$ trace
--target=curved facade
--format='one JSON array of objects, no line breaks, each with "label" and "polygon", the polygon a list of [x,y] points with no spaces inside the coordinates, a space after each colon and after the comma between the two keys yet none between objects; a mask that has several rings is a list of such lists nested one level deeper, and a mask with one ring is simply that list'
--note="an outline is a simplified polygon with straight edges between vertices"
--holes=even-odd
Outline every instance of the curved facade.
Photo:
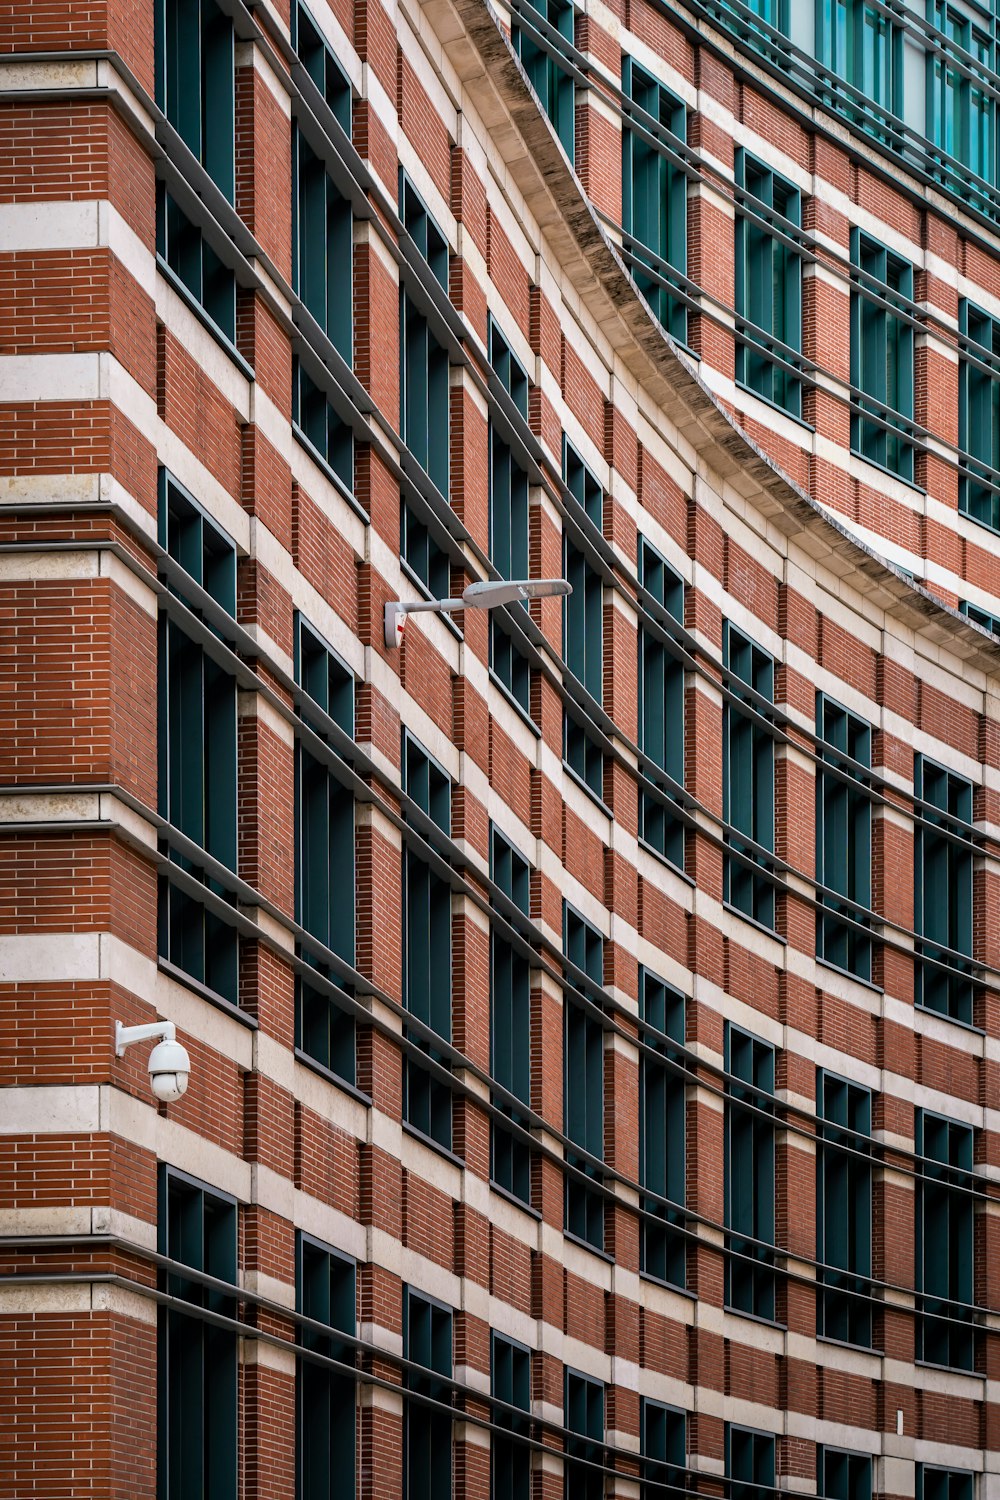
[{"label": "curved facade", "polygon": [[[993,1500],[998,1468],[996,1214],[1000,733],[993,522],[999,373],[994,370],[993,87],[963,43],[995,22],[939,6],[954,47],[921,18],[871,5],[819,5],[816,24],[724,5],[494,11],[481,0],[282,6],[156,5],[18,13],[0,76],[2,593],[5,640],[0,1014],[5,1445],[0,1496],[235,1497],[759,1496],[777,1489],[844,1500]],[[569,600],[409,619],[400,651],[383,646],[384,603],[446,597],[495,576],[571,579]],[[173,1021],[193,1064],[183,1099],[156,1106],[141,1047],[116,1058],[114,1022]]]}]

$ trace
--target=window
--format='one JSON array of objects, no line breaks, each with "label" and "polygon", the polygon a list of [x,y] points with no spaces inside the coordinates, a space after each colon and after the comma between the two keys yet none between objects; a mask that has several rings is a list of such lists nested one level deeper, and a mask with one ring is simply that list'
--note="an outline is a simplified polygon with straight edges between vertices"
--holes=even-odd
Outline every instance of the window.
[{"label": "window", "polygon": [[643,968],[639,978],[639,1003],[644,1049],[640,1057],[639,1110],[639,1178],[641,1186],[654,1196],[641,1200],[646,1216],[641,1226],[640,1269],[646,1274],[680,1286],[685,1286],[685,1239],[678,1227],[682,1225],[685,1196],[685,1105],[683,1077],[669,1064],[677,1062],[679,1048],[684,1046],[684,998]]},{"label": "window", "polygon": [[[684,669],[681,659],[673,654],[661,635],[652,631],[640,615],[638,644],[639,748],[675,785],[684,785]],[[656,792],[640,791],[640,838],[682,870],[684,863],[684,825],[668,808],[663,798],[675,799],[673,789],[662,784]],[[684,583],[647,541],[639,537],[639,582],[659,607],[682,627],[684,611]],[[655,780],[646,767],[646,778]]]},{"label": "window", "polygon": [[915,1002],[967,1025],[973,1022],[973,989],[971,970],[973,943],[973,791],[971,782],[920,755],[915,758],[914,795],[924,806],[915,808],[916,824],[914,838],[914,927],[922,939],[917,945],[915,976]]},{"label": "window", "polygon": [[870,1456],[827,1447],[820,1445],[817,1452],[818,1482],[818,1494],[829,1500],[871,1500],[872,1490],[871,1460]]},{"label": "window", "polygon": [[[730,675],[730,690],[734,698],[725,702],[723,717],[723,816],[727,824],[726,843],[733,853],[726,855],[724,866],[724,899],[736,909],[769,929],[776,919],[773,881],[753,867],[770,868],[766,855],[774,851],[774,743],[769,725],[761,720],[762,706],[743,690],[741,684],[766,703],[773,703],[774,665],[772,657],[726,621],[723,627],[724,665]],[[740,701],[747,703],[747,712],[739,707]]]},{"label": "window", "polygon": [[920,1109],[916,1112],[917,1189],[916,1194],[916,1284],[917,1293],[916,1359],[932,1364],[970,1370],[974,1364],[973,1298],[974,1282],[974,1137],[971,1127]]},{"label": "window", "polygon": [[817,1076],[817,1114],[822,1124],[819,1132],[822,1143],[817,1154],[817,1258],[822,1264],[817,1302],[817,1332],[824,1337],[870,1348],[872,1340],[871,1296],[872,1224],[872,1169],[869,1157],[871,1130],[871,1093],[867,1088],[819,1069]]},{"label": "window", "polygon": [[494,1430],[491,1442],[491,1500],[531,1500],[531,1449],[516,1438],[528,1435],[531,1404],[530,1371],[530,1352],[526,1347],[493,1331],[491,1335],[491,1394],[495,1402],[505,1403],[493,1408],[493,1420],[499,1428],[509,1431],[509,1438]]},{"label": "window", "polygon": [[235,126],[234,93],[234,30],[232,20],[211,0],[156,0],[156,101],[187,146],[231,203],[234,199]]},{"label": "window", "polygon": [[[490,552],[493,563],[504,578],[527,579],[529,572],[528,535],[528,475],[514,457],[510,445],[499,438],[491,418],[489,439],[490,447]],[[491,320],[489,330],[490,361],[493,369],[522,419],[527,422],[529,385],[527,375],[497,327]]]},{"label": "window", "polygon": [[402,559],[411,573],[434,599],[449,597],[451,569],[449,556],[427,523],[419,518],[409,504],[402,500],[400,509],[401,525],[400,550]]},{"label": "window", "polygon": [[996,636],[1000,637],[1000,618],[964,600],[959,607],[961,612],[971,621]]},{"label": "window", "polygon": [[349,424],[343,420],[324,392],[308,375],[299,357],[293,357],[292,387],[292,424],[297,436],[305,441],[322,464],[349,493],[354,491],[353,461],[354,455],[353,432]]},{"label": "window", "polygon": [[[564,576],[571,584],[574,591],[563,599],[563,655],[566,665],[587,692],[600,704],[603,700],[603,577],[591,564],[582,549],[570,540],[569,533],[564,530],[563,549]],[[577,776],[599,797],[603,797],[603,751],[586,727],[582,709],[564,714],[564,760]],[[568,442],[564,438],[563,459],[565,484],[587,518],[600,532],[603,518],[603,490],[600,482]]]},{"label": "window", "polygon": [[[491,1074],[495,1081],[529,1109],[530,1105],[531,1058],[530,977],[529,960],[493,928],[491,932]],[[527,1204],[531,1196],[531,1152],[528,1143],[493,1121],[491,1139],[491,1177],[500,1186]],[[491,836],[492,879],[511,903],[527,917],[530,910],[530,868],[527,862],[494,827]],[[499,1107],[517,1124],[528,1124],[512,1105],[497,1100]]]},{"label": "window", "polygon": [[[354,1377],[305,1358],[297,1360],[297,1500],[332,1500],[355,1493],[356,1397]],[[349,1258],[299,1232],[297,1243],[297,1310],[306,1317],[353,1338],[356,1331],[355,1265]],[[300,1330],[304,1348],[321,1356],[353,1366],[354,1347],[309,1328]]]},{"label": "window", "polygon": [[[962,9],[943,0],[933,0],[931,16],[946,45],[946,52],[927,50],[928,85],[927,137],[944,155],[955,159],[981,178],[992,180],[994,156],[994,102],[990,89],[995,85],[989,76],[993,67],[993,49],[989,35],[974,24]],[[941,174],[947,182],[953,173]]]},{"label": "window", "polygon": [[729,1500],[766,1500],[765,1491],[773,1490],[775,1483],[775,1438],[771,1435],[727,1424],[725,1432],[725,1458],[726,1476],[730,1481],[728,1489]]},{"label": "window", "polygon": [[[451,1311],[408,1287],[404,1291],[404,1358],[424,1367],[422,1371],[407,1375],[407,1389],[446,1403],[449,1399],[453,1368],[453,1316]],[[404,1422],[404,1500],[452,1500],[452,1424],[450,1416],[438,1410],[407,1401]]]},{"label": "window", "polygon": [[838,92],[831,100],[863,128],[888,140],[894,139],[879,125],[888,115],[902,115],[902,32],[878,3],[867,3],[863,0],[818,0],[816,30],[818,55],[823,64],[851,85],[850,103]]},{"label": "window", "polygon": [[164,186],[160,183],[157,199],[157,254],[161,264],[167,268],[173,279],[203,311],[214,327],[231,346],[236,342],[236,281],[234,271],[223,263],[206,239],[201,229],[186,217]]},{"label": "window", "polygon": [[490,611],[490,670],[499,683],[525,716],[531,719],[531,669],[528,659],[500,623],[497,611]]},{"label": "window", "polygon": [[[409,845],[404,851],[404,1002],[409,1014],[445,1043],[451,1043],[451,887]],[[452,1101],[450,1087],[434,1072],[408,1056],[404,1080],[404,1119],[413,1127],[449,1151],[452,1143]],[[451,783],[446,774],[407,733],[403,738],[403,790],[445,835],[450,836]],[[448,1059],[427,1036],[414,1030],[411,1037],[436,1065],[448,1067]]]},{"label": "window", "polygon": [[974,1476],[971,1472],[942,1469],[918,1462],[915,1466],[916,1472],[915,1500],[974,1500],[975,1489]]},{"label": "window", "polygon": [[[574,9],[570,0],[526,0],[534,16],[521,14],[528,28],[515,24],[512,28],[513,44],[544,111],[549,118],[570,161],[574,160],[575,138],[575,114],[574,83],[572,75],[554,56],[533,38],[540,33],[543,39],[564,38],[572,48],[574,41]],[[544,29],[538,27],[536,16],[544,25]]]},{"label": "window", "polygon": [[963,298],[959,304],[961,351],[959,370],[959,447],[963,455],[959,486],[959,509],[973,519],[995,530],[1000,530],[1000,491],[997,487],[996,471],[1000,466],[1000,323]]},{"label": "window", "polygon": [[914,474],[914,445],[910,435],[914,412],[913,329],[906,317],[913,292],[913,267],[858,230],[852,230],[852,263],[856,270],[851,297],[851,379],[857,393],[852,396],[851,451],[912,483]]},{"label": "window", "polygon": [[[415,461],[423,468],[442,495],[449,496],[449,435],[450,425],[449,365],[447,353],[431,333],[428,318],[418,307],[403,285],[400,289],[400,385],[401,435]],[[420,251],[447,291],[448,263],[447,242],[421,202],[405,174],[400,171],[400,210],[405,224]]]},{"label": "window", "polygon": [[[158,730],[159,812],[170,824],[218,863],[235,872],[237,865],[237,679],[215,661],[203,644],[165,612],[160,615],[158,637]],[[178,852],[171,851],[171,864],[187,877],[182,881],[161,875],[159,890],[159,953],[166,962],[234,1005],[238,999],[238,937],[235,927],[222,920],[213,901],[203,902],[191,891],[188,880],[199,881],[213,897],[224,896],[223,887]],[[236,610],[236,553],[234,545],[171,476],[160,470],[159,539],[166,552],[192,582],[231,617]],[[171,591],[183,599],[183,583]],[[196,601],[184,599],[198,616]]]},{"label": "window", "polygon": [[[172,1307],[161,1306],[158,1313],[158,1494],[165,1500],[236,1500],[238,1481],[238,1338],[235,1332]],[[161,1167],[159,1176],[158,1251],[173,1260],[237,1288],[237,1207],[235,1201],[167,1167]],[[160,1272],[161,1288],[181,1301],[229,1319],[237,1318],[236,1299],[176,1272]]]},{"label": "window", "polygon": [[801,219],[801,198],[797,188],[740,149],[736,158],[736,185],[743,190],[743,212],[737,211],[735,243],[736,264],[735,269],[736,310],[740,337],[736,352],[736,381],[798,418],[801,414],[801,384],[797,358],[801,350],[802,258],[796,246]]},{"label": "window", "polygon": [[299,128],[293,132],[293,288],[320,328],[348,364],[352,361],[353,324],[352,319],[352,253],[353,231],[351,207],[330,178],[324,160],[316,154]]},{"label": "window", "polygon": [[299,2],[291,5],[292,44],[300,60],[342,129],[350,138],[352,97],[350,83],[337,60],[329,44],[320,32],[308,10]]},{"label": "window", "polygon": [[823,909],[817,913],[817,955],[824,960],[865,980],[871,980],[872,940],[864,929],[870,927],[871,883],[871,806],[869,785],[863,771],[871,766],[871,725],[822,694],[817,694],[817,730],[819,757],[816,784],[816,859],[818,883],[824,888],[817,896]]},{"label": "window", "polygon": [[[604,1156],[604,1096],[603,1027],[600,1019],[566,993],[564,997],[564,1128],[568,1138],[597,1161],[567,1152],[566,1162],[590,1179],[600,1179],[599,1162]],[[567,1173],[565,1195],[565,1231],[599,1249],[604,1249],[604,1196],[578,1177]],[[600,933],[564,903],[564,951],[567,958],[597,986],[603,986],[603,940]]]},{"label": "window", "polygon": [[726,1304],[734,1309],[770,1320],[775,1317],[775,1283],[772,1252],[766,1247],[774,1244],[775,1156],[774,1106],[775,1052],[771,1045],[726,1023],[725,1038],[727,1084],[725,1174],[726,1221],[729,1254],[726,1261]]},{"label": "window", "polygon": [[640,1397],[640,1450],[643,1461],[641,1471],[644,1482],[640,1492],[643,1500],[653,1500],[659,1496],[684,1496],[688,1489],[686,1469],[686,1420],[684,1412],[645,1397]]},{"label": "window", "polygon": [[565,1441],[564,1490],[565,1500],[602,1500],[605,1494],[604,1455],[605,1392],[602,1382],[567,1369],[565,1376],[565,1426],[570,1434]]},{"label": "window", "polygon": [[[629,114],[639,128],[624,128],[622,135],[623,165],[622,174],[623,228],[642,248],[633,249],[635,284],[662,325],[682,343],[687,341],[687,310],[685,302],[675,294],[687,272],[687,178],[677,154],[686,141],[686,114],[685,105],[628,56],[622,59],[622,86],[624,95],[636,106]],[[670,268],[680,273],[681,282],[670,277]],[[652,276],[642,273],[643,265],[656,273]]]},{"label": "window", "polygon": [[[354,800],[350,791],[298,739],[295,753],[296,921],[324,948],[353,965],[355,956],[355,853]],[[298,613],[295,617],[295,680],[299,688],[298,715],[322,740],[331,741],[323,716],[354,736],[354,680],[350,671]],[[352,1085],[355,1081],[355,1027],[352,1013],[340,1006],[326,988],[312,984],[300,974],[297,981],[296,1045],[307,1055]],[[321,951],[311,952],[306,944],[300,944],[300,956],[331,984],[339,983],[336,972],[324,960]]]}]

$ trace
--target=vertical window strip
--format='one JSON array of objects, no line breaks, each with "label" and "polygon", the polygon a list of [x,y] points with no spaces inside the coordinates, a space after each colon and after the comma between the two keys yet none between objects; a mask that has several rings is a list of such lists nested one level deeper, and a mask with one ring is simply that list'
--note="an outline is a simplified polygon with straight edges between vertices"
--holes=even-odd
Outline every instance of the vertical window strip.
[{"label": "vertical window strip", "polygon": [[352,427],[343,420],[324,392],[307,373],[300,356],[293,356],[292,382],[292,427],[297,437],[304,442],[338,485],[352,495],[354,487],[354,437]]},{"label": "vertical window strip", "polygon": [[[356,1471],[356,1387],[353,1377],[300,1357],[297,1361],[297,1442],[296,1446],[297,1500],[331,1500],[354,1491]],[[356,1268],[352,1259],[300,1232],[297,1236],[296,1309],[307,1318],[353,1338],[356,1333]],[[311,1328],[302,1328],[303,1347],[328,1359],[354,1364],[354,1347]]]},{"label": "vertical window strip", "polygon": [[352,118],[352,93],[350,81],[340,65],[330,44],[305,6],[293,0],[291,11],[292,45],[304,67],[346,135],[350,138]]},{"label": "vertical window strip", "polygon": [[[754,871],[753,864],[767,869],[766,854],[774,852],[774,741],[769,726],[761,721],[759,707],[748,697],[748,705],[755,708],[753,716],[742,711],[737,702],[726,700],[723,713],[723,814],[727,827],[725,842],[742,860],[727,854],[724,863],[724,899],[728,904],[765,927],[773,928],[775,920],[775,893],[771,879]],[[728,622],[723,622],[723,664],[730,674],[730,687],[738,700],[741,682],[758,698],[774,703],[774,658]]]},{"label": "vertical window strip", "polygon": [[[681,167],[667,156],[649,136],[648,129],[628,128],[627,123],[622,133],[623,168],[622,172],[623,230],[650,253],[645,257],[641,249],[634,250],[633,279],[663,327],[682,344],[688,340],[686,303],[671,291],[669,272],[671,268],[687,278],[687,178]],[[686,108],[681,101],[628,56],[622,59],[622,91],[645,116],[682,146],[686,140]],[[643,263],[658,274],[654,277],[642,274]],[[646,128],[646,121],[635,118]]]},{"label": "vertical window strip", "polygon": [[775,225],[785,234],[801,225],[801,195],[794,186],[740,149],[736,161],[736,185],[743,189],[750,213],[737,215],[735,239],[736,259],[735,289],[737,318],[743,320],[736,356],[736,381],[797,418],[802,414],[802,381],[788,366],[801,351],[802,291],[802,256],[766,225]]},{"label": "vertical window strip", "polygon": [[[538,99],[570,161],[575,160],[575,86],[572,73],[554,55],[558,50],[557,38],[562,38],[572,46],[575,38],[574,7],[570,0],[525,0],[525,7],[520,13],[526,25],[513,24],[511,31],[512,42]],[[551,30],[542,30],[540,38],[531,23],[536,16]]]},{"label": "vertical window strip", "polygon": [[233,270],[223,262],[208,242],[201,228],[188,218],[161,182],[158,186],[156,223],[157,253],[161,266],[166,268],[175,284],[192,299],[230,348],[235,348],[236,330],[236,278]]},{"label": "vertical window strip", "polygon": [[350,204],[342,195],[327,172],[325,163],[314,151],[299,128],[293,130],[293,288],[322,331],[349,365],[353,358],[353,218]]},{"label": "vertical window strip", "polygon": [[564,1396],[565,1404],[564,1421],[569,1434],[566,1439],[566,1461],[564,1467],[564,1500],[603,1500],[605,1493],[605,1477],[601,1469],[591,1466],[604,1464],[605,1414],[605,1389],[602,1382],[568,1369],[565,1374]]},{"label": "vertical window strip", "polygon": [[913,296],[913,267],[859,230],[852,231],[852,264],[861,274],[855,278],[851,296],[851,380],[858,393],[852,397],[851,446],[854,453],[912,483],[914,478],[914,443],[909,433],[914,414],[913,328],[897,313]]},{"label": "vertical window strip", "polygon": [[234,203],[235,179],[235,37],[232,19],[212,0],[155,0],[155,100],[191,152],[210,175],[230,203]]},{"label": "vertical window strip", "polygon": [[[407,1373],[407,1389],[446,1403],[451,1399],[449,1383],[453,1376],[453,1315],[451,1310],[410,1288],[404,1289],[403,1355],[423,1369]],[[452,1420],[446,1413],[407,1401],[405,1405],[404,1429],[403,1500],[452,1500]]]},{"label": "vertical window strip", "polygon": [[820,1445],[817,1453],[818,1493],[828,1500],[872,1500],[872,1463],[870,1455],[852,1452]]},{"label": "vertical window strip", "polygon": [[817,1334],[853,1345],[872,1347],[871,1285],[872,1257],[872,1167],[868,1155],[872,1121],[872,1103],[870,1089],[820,1069],[817,1074],[817,1110],[822,1144],[817,1154],[817,1258],[822,1264],[817,1302]]},{"label": "vertical window strip", "polygon": [[974,920],[973,852],[969,844],[975,838],[972,783],[921,755],[915,757],[914,793],[925,806],[918,809],[914,837],[914,928],[920,936],[915,955],[915,1003],[967,1025],[972,1025],[974,993],[972,975]]},{"label": "vertical window strip", "polygon": [[[563,660],[583,687],[600,704],[603,700],[603,580],[599,571],[591,565],[582,549],[571,541],[568,532],[563,530],[563,576],[572,584],[572,593],[563,599]],[[600,744],[588,733],[583,709],[564,711],[564,760],[577,777],[599,798],[603,797],[604,757]],[[569,492],[593,524],[600,529],[603,518],[603,488],[598,479],[564,436],[563,447],[563,478]]]},{"label": "vertical window strip", "polygon": [[[567,992],[564,999],[564,1129],[568,1138],[598,1162],[604,1158],[604,1039],[602,1022]],[[590,1188],[576,1175],[567,1174],[565,1186],[565,1231],[599,1249],[604,1250],[604,1196]],[[600,933],[564,902],[564,952],[569,961],[585,973],[594,984],[603,987],[604,941]],[[594,1161],[567,1151],[567,1163],[595,1181],[601,1172]]]},{"label": "vertical window strip", "polygon": [[[403,285],[400,289],[400,389],[401,435],[410,452],[445,498],[449,496],[450,370],[447,352],[433,335],[427,316],[420,311]],[[448,284],[448,244],[407,175],[400,169],[400,215],[418,250],[446,292]]]},{"label": "vertical window strip", "polygon": [[[659,636],[643,626],[640,618],[638,637],[638,721],[640,750],[676,784],[684,784],[685,731],[684,670],[682,662],[671,654]],[[683,823],[673,815],[660,796],[640,790],[640,839],[680,869],[684,867],[685,836]],[[644,537],[639,538],[639,582],[661,608],[683,627],[684,620],[684,582]],[[673,792],[665,785],[661,790],[673,800]]]},{"label": "vertical window strip", "polygon": [[997,471],[1000,466],[1000,322],[964,298],[959,303],[960,351],[959,380],[959,446],[960,450],[959,509],[972,519],[1000,532],[1000,492],[997,488]]},{"label": "vertical window strip", "polygon": [[916,1329],[916,1356],[921,1362],[971,1371],[975,1365],[974,1300],[974,1245],[975,1223],[974,1131],[971,1127],[919,1108],[916,1113],[917,1188],[915,1197],[916,1219],[916,1288],[918,1293]]},{"label": "vertical window strip", "polygon": [[819,896],[821,909],[817,914],[817,955],[825,961],[870,982],[872,975],[872,940],[865,930],[872,924],[867,913],[871,905],[871,793],[863,769],[871,769],[871,725],[823,694],[817,694],[817,732],[819,747],[816,784],[816,859],[819,884],[826,889]]},{"label": "vertical window strip", "polygon": [[504,1403],[493,1408],[494,1431],[491,1438],[491,1500],[531,1500],[531,1449],[517,1438],[528,1436],[530,1429],[531,1391],[530,1350],[525,1346],[492,1330],[491,1335],[491,1394],[495,1402]]},{"label": "vertical window strip", "polygon": [[686,1413],[646,1397],[640,1397],[640,1444],[642,1484],[640,1490],[641,1500],[652,1500],[661,1496],[683,1496],[689,1489],[686,1467]]},{"label": "vertical window strip", "polygon": [[727,1023],[725,1031],[725,1067],[729,1076],[726,1093],[725,1188],[727,1240],[726,1279],[726,1305],[769,1321],[775,1318],[775,1279],[772,1247],[775,1235],[775,1134],[772,1102],[775,1089],[775,1047]]},{"label": "vertical window strip", "polygon": [[[528,960],[492,928],[490,941],[491,979],[491,1077],[529,1109],[531,1102],[531,1038],[530,969]],[[525,1203],[531,1202],[531,1150],[526,1141],[507,1132],[495,1119],[491,1127],[491,1176],[495,1183]],[[524,916],[530,916],[530,865],[494,826],[491,830],[492,880]],[[497,1101],[499,1108],[515,1122],[524,1125],[527,1121],[505,1102]]]},{"label": "vertical window strip", "polygon": [[648,1049],[641,1054],[639,1088],[639,1182],[652,1196],[641,1201],[646,1216],[641,1227],[640,1268],[645,1274],[680,1287],[686,1286],[686,1239],[680,1231],[684,1222],[686,1141],[684,1080],[669,1064],[677,1061],[685,1040],[684,997],[643,968],[639,977],[640,1021],[642,1025],[642,1039]]},{"label": "vertical window strip", "polygon": [[729,1481],[728,1494],[729,1500],[766,1500],[766,1495],[775,1487],[775,1439],[773,1435],[727,1423],[725,1433],[725,1464],[726,1476]]}]

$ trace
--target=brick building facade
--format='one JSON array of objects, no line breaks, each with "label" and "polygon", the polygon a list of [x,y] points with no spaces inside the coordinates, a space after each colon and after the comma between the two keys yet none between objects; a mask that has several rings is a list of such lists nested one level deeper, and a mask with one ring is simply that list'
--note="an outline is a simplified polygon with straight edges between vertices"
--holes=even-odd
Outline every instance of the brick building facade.
[{"label": "brick building facade", "polygon": [[[183,1500],[765,1496],[775,1489],[842,1500],[996,1500],[1000,1459],[1000,1005],[1000,575],[1000,370],[995,15],[967,6],[667,4],[373,0],[97,0],[86,8],[13,6],[0,60],[0,704],[0,1196],[0,1496]],[[571,579],[571,598],[410,620],[400,651],[384,647],[384,603],[448,595],[495,576]],[[192,1061],[184,1098],[157,1105],[141,1047],[115,1056],[115,1024],[171,1020]]]}]

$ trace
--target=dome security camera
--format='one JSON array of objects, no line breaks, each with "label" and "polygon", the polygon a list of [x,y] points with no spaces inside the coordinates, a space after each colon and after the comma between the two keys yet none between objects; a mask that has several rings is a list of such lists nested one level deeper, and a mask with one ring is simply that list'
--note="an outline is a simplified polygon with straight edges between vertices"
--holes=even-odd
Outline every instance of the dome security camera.
[{"label": "dome security camera", "polygon": [[190,1071],[190,1058],[185,1048],[175,1040],[165,1039],[153,1048],[149,1058],[148,1067],[152,1092],[159,1101],[166,1103],[173,1103],[179,1100],[187,1090]]},{"label": "dome security camera", "polygon": [[121,1022],[116,1022],[115,1041],[115,1055],[121,1058],[128,1046],[140,1041],[160,1039],[150,1054],[148,1065],[151,1090],[158,1101],[169,1104],[177,1102],[187,1090],[191,1066],[188,1052],[176,1039],[175,1024],[168,1021],[158,1021],[151,1024],[125,1028]]}]

